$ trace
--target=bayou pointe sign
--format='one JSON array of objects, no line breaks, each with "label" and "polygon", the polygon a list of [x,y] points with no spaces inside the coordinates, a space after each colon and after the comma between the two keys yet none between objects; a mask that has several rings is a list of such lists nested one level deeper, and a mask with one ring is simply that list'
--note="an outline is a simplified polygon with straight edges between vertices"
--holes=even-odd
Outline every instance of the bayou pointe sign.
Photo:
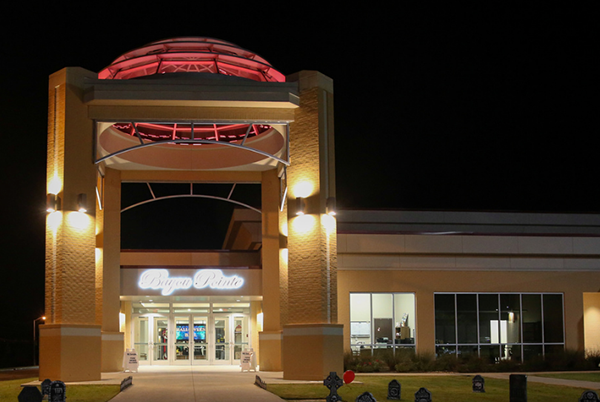
[{"label": "bayou pointe sign", "polygon": [[216,289],[238,289],[244,285],[244,279],[236,275],[226,277],[220,269],[206,269],[198,270],[193,277],[169,277],[169,271],[165,269],[151,269],[143,272],[140,277],[138,285],[141,289],[150,289],[161,290],[161,295],[170,295],[175,291],[181,289],[188,289],[192,287],[199,289],[207,288]]}]

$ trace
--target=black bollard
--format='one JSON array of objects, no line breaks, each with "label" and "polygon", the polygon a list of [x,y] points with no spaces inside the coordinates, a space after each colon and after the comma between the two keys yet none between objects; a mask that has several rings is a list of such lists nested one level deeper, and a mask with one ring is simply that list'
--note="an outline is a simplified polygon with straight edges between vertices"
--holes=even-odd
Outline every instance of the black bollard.
[{"label": "black bollard", "polygon": [[510,402],[527,402],[527,375],[522,375],[510,374]]}]

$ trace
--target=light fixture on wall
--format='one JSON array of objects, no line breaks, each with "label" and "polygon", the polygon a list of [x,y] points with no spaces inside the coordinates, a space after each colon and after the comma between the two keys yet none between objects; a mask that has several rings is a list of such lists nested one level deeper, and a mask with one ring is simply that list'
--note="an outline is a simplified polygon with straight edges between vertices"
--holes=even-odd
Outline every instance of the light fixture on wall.
[{"label": "light fixture on wall", "polygon": [[80,193],[79,195],[78,193],[77,204],[78,211],[83,213],[87,212],[87,195],[84,193]]},{"label": "light fixture on wall", "polygon": [[47,212],[53,212],[57,211],[61,209],[61,201],[60,196],[59,198],[57,194],[47,194],[46,201]]},{"label": "light fixture on wall", "polygon": [[326,201],[326,213],[331,216],[335,216],[337,214],[336,209],[336,201],[335,197],[328,197]]},{"label": "light fixture on wall", "polygon": [[300,197],[296,198],[296,215],[304,215],[306,212],[306,203],[304,198]]}]

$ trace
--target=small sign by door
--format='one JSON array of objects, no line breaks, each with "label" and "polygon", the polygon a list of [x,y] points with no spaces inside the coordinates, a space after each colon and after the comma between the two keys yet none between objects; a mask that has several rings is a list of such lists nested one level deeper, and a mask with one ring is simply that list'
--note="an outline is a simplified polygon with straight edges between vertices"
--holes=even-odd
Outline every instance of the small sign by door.
[{"label": "small sign by door", "polygon": [[135,349],[131,349],[127,348],[124,354],[123,364],[124,370],[126,373],[127,371],[132,372],[138,372],[139,362],[138,355]]},{"label": "small sign by door", "polygon": [[244,349],[241,354],[241,358],[240,362],[241,370],[242,372],[247,371],[251,371],[251,370],[256,372],[256,359],[254,356],[254,352],[252,348],[248,348],[250,349]]}]

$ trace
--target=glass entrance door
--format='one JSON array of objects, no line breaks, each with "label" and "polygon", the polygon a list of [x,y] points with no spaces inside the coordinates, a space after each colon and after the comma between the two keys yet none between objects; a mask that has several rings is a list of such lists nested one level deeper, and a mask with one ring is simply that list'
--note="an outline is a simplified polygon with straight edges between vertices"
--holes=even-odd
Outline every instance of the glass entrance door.
[{"label": "glass entrance door", "polygon": [[239,364],[241,357],[241,352],[245,349],[250,347],[249,340],[249,335],[248,316],[233,316],[233,332],[234,336],[233,343],[233,364]]},{"label": "glass entrance door", "polygon": [[149,353],[151,349],[149,347],[150,342],[149,331],[149,317],[133,317],[133,346],[138,354],[138,358],[140,362],[147,362],[149,358]]},{"label": "glass entrance door", "polygon": [[184,362],[190,360],[190,350],[191,345],[190,338],[190,316],[177,316],[174,317],[175,331],[175,343],[174,347],[175,351],[175,355],[174,357],[177,362]]},{"label": "glass entrance door", "polygon": [[228,364],[230,359],[230,329],[229,316],[219,315],[215,315],[214,320],[214,354],[213,358],[215,363],[224,363]]},{"label": "glass entrance door", "polygon": [[152,326],[154,330],[152,352],[151,357],[153,364],[158,363],[168,363],[169,355],[169,321],[168,317],[164,317],[154,316],[155,317],[150,317],[153,322]]},{"label": "glass entrance door", "polygon": [[193,344],[194,344],[193,349],[194,350],[193,357],[193,364],[199,364],[208,363],[209,358],[208,349],[208,317],[203,317],[196,316],[192,317],[194,329]]},{"label": "glass entrance door", "polygon": [[197,313],[185,311],[166,314],[151,313],[132,316],[131,336],[131,344],[137,352],[141,364],[180,364],[184,365],[197,364],[239,364],[242,351],[250,346],[250,318],[245,314],[232,312],[228,313],[221,312],[217,313],[203,312]]}]

